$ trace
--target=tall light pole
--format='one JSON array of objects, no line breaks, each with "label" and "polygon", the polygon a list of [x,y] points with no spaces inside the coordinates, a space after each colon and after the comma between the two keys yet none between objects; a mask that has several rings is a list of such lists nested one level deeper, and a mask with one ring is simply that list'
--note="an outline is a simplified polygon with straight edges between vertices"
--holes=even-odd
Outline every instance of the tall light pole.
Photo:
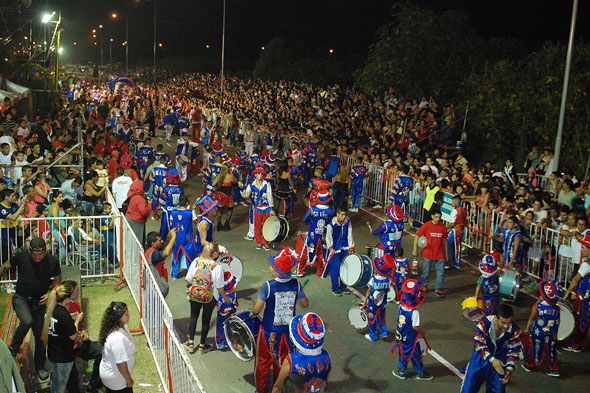
[{"label": "tall light pole", "polygon": [[101,23],[99,26],[101,38],[101,50],[100,54],[101,58],[101,66],[104,66],[104,41],[103,26]]},{"label": "tall light pole", "polygon": [[[128,16],[126,16],[125,19],[125,41],[123,44],[125,47],[125,59],[126,57],[125,64],[125,70],[127,74],[128,72],[128,54],[129,56],[128,49]],[[112,12],[111,14],[111,18],[116,20],[119,16],[116,12]]]},{"label": "tall light pole", "polygon": [[156,17],[157,15],[157,0],[154,0],[154,20],[153,51],[153,80],[155,83],[156,79],[156,49],[157,51],[156,44],[157,21]]},{"label": "tall light pole", "polygon": [[224,53],[225,37],[226,15],[226,0],[224,0],[223,3],[223,12],[222,33],[222,41],[221,62],[221,92],[222,98],[224,95]]},{"label": "tall light pole", "polygon": [[112,66],[112,44],[114,40],[112,37],[111,37],[109,41],[109,65]]},{"label": "tall light pole", "polygon": [[573,6],[571,20],[568,48],[566,58],[566,62],[562,92],[558,129],[554,151],[553,166],[552,170],[557,172],[559,165],[560,153],[562,142],[562,138],[567,96],[572,53],[577,14],[578,0],[573,0]]},{"label": "tall light pole", "polygon": [[[55,11],[50,14],[46,12],[42,17],[42,24],[54,23],[56,25],[54,34],[50,43],[48,48],[50,48],[53,41],[53,37],[56,37],[56,41],[55,54],[56,58],[55,79],[55,86],[57,91],[59,87],[59,59],[60,39],[60,35],[61,31],[60,27],[61,21],[61,12],[58,13],[58,21],[53,21],[51,20],[56,13]],[[46,40],[45,43],[46,46]]]}]

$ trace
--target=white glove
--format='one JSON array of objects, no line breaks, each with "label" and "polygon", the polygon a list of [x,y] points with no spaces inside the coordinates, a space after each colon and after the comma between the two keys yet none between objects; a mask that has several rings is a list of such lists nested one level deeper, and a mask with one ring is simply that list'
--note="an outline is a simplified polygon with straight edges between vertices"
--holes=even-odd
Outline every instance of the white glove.
[{"label": "white glove", "polygon": [[227,252],[227,251],[226,247],[222,246],[223,245],[218,245],[219,250],[220,254],[228,253]]}]

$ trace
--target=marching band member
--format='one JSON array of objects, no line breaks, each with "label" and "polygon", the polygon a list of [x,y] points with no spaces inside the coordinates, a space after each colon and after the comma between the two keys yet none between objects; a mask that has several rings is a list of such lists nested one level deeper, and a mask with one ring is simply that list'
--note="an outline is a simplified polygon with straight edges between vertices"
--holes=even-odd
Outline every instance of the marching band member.
[{"label": "marching band member", "polygon": [[168,166],[171,164],[170,156],[166,153],[164,152],[164,148],[162,144],[158,144],[154,153],[154,158],[158,163],[163,156],[165,159],[165,165]]},{"label": "marching band member", "polygon": [[303,307],[307,307],[309,303],[298,280],[291,277],[291,270],[296,262],[296,254],[292,248],[286,248],[274,256],[269,256],[270,266],[270,274],[275,278],[265,282],[262,286],[256,302],[252,310],[252,315],[259,315],[264,310],[261,326],[257,336],[255,366],[255,380],[257,393],[269,393],[275,381],[269,379],[269,371],[273,366],[275,380],[279,373],[279,368],[285,358],[291,351],[291,345],[288,340],[289,324],[295,315],[297,300]]},{"label": "marching band member", "polygon": [[320,166],[316,166],[314,173],[314,177],[310,183],[308,190],[309,196],[309,201],[308,203],[309,207],[315,206],[318,202],[318,196],[320,192],[325,191],[329,192],[331,195],[331,189],[330,182],[323,177],[324,169]]},{"label": "marching band member", "polygon": [[546,353],[549,358],[549,372],[546,374],[553,377],[559,377],[558,353],[556,348],[557,342],[557,336],[560,320],[560,309],[557,303],[559,297],[563,295],[563,287],[556,281],[541,281],[538,286],[541,299],[534,304],[525,330],[522,335],[530,334],[531,344],[527,362],[521,366],[525,371],[530,372],[532,369],[541,365]]},{"label": "marching band member", "polygon": [[186,196],[183,195],[179,197],[179,205],[177,209],[170,211],[169,215],[171,222],[171,228],[175,228],[177,233],[176,240],[173,249],[171,267],[171,277],[177,280],[180,269],[184,269],[188,270],[192,261],[195,257],[195,240],[192,223],[193,216],[193,212]]},{"label": "marching band member", "polygon": [[364,300],[363,307],[367,309],[367,313],[369,325],[369,333],[365,335],[366,339],[372,342],[376,342],[379,338],[387,338],[388,334],[388,329],[386,325],[386,311],[385,307],[387,303],[387,297],[390,286],[390,277],[393,269],[395,269],[395,259],[388,254],[383,256],[374,258],[372,262],[374,270],[374,274],[368,284],[368,288]]},{"label": "marching band member", "polygon": [[328,192],[324,191],[318,197],[318,204],[310,208],[305,214],[303,218],[303,222],[308,224],[308,233],[303,248],[300,253],[297,271],[297,276],[303,276],[306,264],[311,265],[318,265],[317,275],[321,277],[324,266],[324,255],[322,244],[322,239],[324,235],[326,226],[333,214],[331,208],[327,205],[331,201],[331,197]]},{"label": "marching band member", "polygon": [[507,218],[505,222],[506,230],[502,237],[490,234],[490,238],[504,243],[503,246],[503,262],[506,268],[519,270],[522,263],[522,237],[519,225],[518,217],[512,216]]},{"label": "marching band member", "polygon": [[351,197],[351,208],[348,210],[351,212],[357,212],[360,207],[362,199],[362,193],[364,184],[364,180],[367,173],[367,169],[362,162],[352,167],[350,174],[352,178]]},{"label": "marching band member", "polygon": [[452,199],[451,203],[454,208],[451,213],[449,222],[448,249],[448,266],[453,266],[458,269],[460,268],[461,254],[461,248],[465,226],[467,222],[467,212],[462,205],[461,196],[456,194]]},{"label": "marching band member", "polygon": [[188,167],[189,163],[188,159],[191,146],[195,146],[199,147],[197,143],[191,141],[187,133],[183,132],[177,141],[176,160],[176,168],[178,172],[180,178],[180,182],[183,183],[187,180],[188,172]]},{"label": "marching band member", "polygon": [[330,271],[332,290],[333,295],[340,297],[343,293],[350,294],[346,289],[346,285],[340,279],[340,266],[345,257],[350,253],[354,253],[354,241],[352,233],[352,226],[350,220],[346,215],[346,209],[339,209],[336,214],[329,223],[326,228],[326,246],[330,253],[330,255],[322,269],[318,268],[318,272],[323,269],[323,275],[325,278],[325,271]]},{"label": "marching band member", "polygon": [[145,138],[144,145],[139,148],[137,153],[138,157],[138,161],[139,175],[141,180],[145,179],[147,169],[149,165],[149,156],[153,156],[155,152],[154,148],[151,145],[151,138]]},{"label": "marching band member", "polygon": [[167,108],[166,113],[162,120],[162,123],[164,127],[165,131],[165,139],[168,143],[171,139],[172,133],[174,127],[175,119],[175,114],[176,113],[172,112],[171,108]]},{"label": "marching band member", "polygon": [[520,334],[520,328],[512,321],[513,315],[512,307],[503,304],[498,307],[496,315],[486,316],[478,322],[475,335],[473,353],[468,365],[461,389],[461,393],[478,393],[484,381],[488,391],[501,393],[505,392],[505,386],[510,380],[513,371],[516,366],[521,349]]},{"label": "marching band member", "polygon": [[425,332],[420,326],[420,315],[418,309],[424,302],[426,295],[421,281],[413,279],[408,279],[403,283],[402,292],[398,314],[397,324],[396,341],[391,351],[392,356],[395,351],[399,348],[399,360],[397,370],[392,371],[393,376],[403,380],[407,379],[407,363],[410,359],[417,374],[415,378],[419,380],[430,380],[433,378],[424,370],[422,350],[421,345],[424,345],[417,340],[421,337],[425,340]]},{"label": "marching band member", "polygon": [[325,333],[325,326],[319,315],[310,312],[304,315],[295,316],[291,321],[289,325],[289,331],[290,339],[296,350],[288,355],[283,362],[277,379],[273,388],[272,393],[281,393],[281,387],[286,377],[290,375],[301,375],[305,377],[306,384],[304,392],[309,393],[322,393],[326,390],[328,374],[331,370],[331,358],[326,350],[322,349]]},{"label": "marching band member", "polygon": [[405,206],[408,199],[408,194],[412,187],[414,183],[413,179],[407,175],[409,171],[408,165],[402,164],[400,168],[400,173],[394,183],[393,187],[390,191],[390,204],[398,205],[405,210]]},{"label": "marching band member", "polygon": [[408,258],[404,257],[404,250],[401,246],[395,249],[395,270],[393,284],[395,286],[396,294],[396,303],[400,304],[399,303],[401,297],[402,291],[403,283],[409,276],[410,269],[409,264]]},{"label": "marching band member", "polygon": [[169,213],[178,207],[179,197],[185,194],[182,187],[179,186],[180,180],[176,169],[172,168],[168,172],[165,179],[164,187],[160,193],[159,198],[159,205],[162,209],[160,233],[161,237],[165,239],[170,229],[170,222],[171,224]]},{"label": "marching band member", "polygon": [[[224,324],[227,319],[236,312],[236,310],[239,305],[235,292],[235,288],[237,284],[237,279],[231,272],[227,271],[224,274],[224,288],[226,296],[226,299],[220,298],[218,293],[214,291],[214,296],[216,297],[218,310],[217,312],[216,325],[216,337],[215,335],[217,349],[221,349],[228,348],[228,344],[225,337],[224,330]],[[228,297],[232,300],[229,304],[227,301]]]},{"label": "marching band member", "polygon": [[387,214],[390,220],[384,222],[375,230],[370,234],[380,237],[380,243],[378,249],[377,256],[383,256],[384,254],[388,254],[393,257],[395,257],[395,248],[400,247],[404,228],[404,218],[406,217],[402,208],[396,204],[387,208]]},{"label": "marching band member", "polygon": [[590,324],[590,236],[590,232],[584,231],[582,239],[578,239],[582,246],[581,254],[584,259],[563,298],[567,299],[571,296],[574,300],[574,307],[576,311],[576,327],[570,345],[564,349],[574,352],[579,352],[584,349],[586,338]]},{"label": "marching band member", "polygon": [[158,219],[156,212],[158,205],[160,194],[163,190],[166,176],[168,174],[168,170],[166,166],[166,157],[161,156],[159,160],[158,166],[155,167],[149,177],[151,184],[149,195],[152,200],[152,209],[154,213],[153,219]]},{"label": "marching band member", "polygon": [[[254,235],[257,249],[264,248],[266,251],[270,249],[266,241],[262,235],[262,225],[265,219],[270,215],[277,215],[273,210],[273,199],[272,190],[269,184],[263,179],[266,177],[266,173],[262,164],[258,164],[252,173],[253,176],[255,176],[255,180],[247,186],[245,190],[241,192],[242,197],[251,199],[252,203],[254,223]],[[240,187],[244,186],[241,183]]]},{"label": "marching band member", "polygon": [[500,301],[499,284],[499,277],[497,273],[497,263],[492,255],[485,255],[479,263],[479,270],[481,275],[477,282],[477,286],[475,292],[475,298],[477,299],[481,293],[483,299],[484,311],[487,316],[494,315],[498,306]]},{"label": "marching band member", "polygon": [[212,199],[206,195],[197,201],[196,205],[201,211],[200,215],[201,215],[197,223],[195,254],[198,258],[202,252],[204,248],[207,244],[215,242],[214,233],[214,223],[213,221],[218,211],[217,207],[218,201]]}]

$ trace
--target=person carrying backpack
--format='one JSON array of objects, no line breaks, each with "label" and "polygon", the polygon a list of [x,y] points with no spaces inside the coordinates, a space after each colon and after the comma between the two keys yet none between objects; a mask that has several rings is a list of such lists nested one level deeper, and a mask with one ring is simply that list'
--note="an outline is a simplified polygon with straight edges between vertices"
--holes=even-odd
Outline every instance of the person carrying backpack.
[{"label": "person carrying backpack", "polygon": [[[199,355],[207,352],[211,349],[211,345],[205,343],[209,329],[212,314],[217,302],[215,299],[217,297],[225,303],[232,303],[232,298],[224,291],[224,272],[222,266],[214,260],[219,257],[219,245],[216,243],[208,243],[204,248],[201,255],[193,260],[185,277],[187,285],[187,292],[191,310],[188,335],[189,339],[187,344],[189,353],[193,354],[198,350]],[[200,342],[197,348],[194,345],[194,339],[197,322],[201,311],[203,308],[202,324]],[[216,292],[220,295],[216,297],[214,292]]]}]

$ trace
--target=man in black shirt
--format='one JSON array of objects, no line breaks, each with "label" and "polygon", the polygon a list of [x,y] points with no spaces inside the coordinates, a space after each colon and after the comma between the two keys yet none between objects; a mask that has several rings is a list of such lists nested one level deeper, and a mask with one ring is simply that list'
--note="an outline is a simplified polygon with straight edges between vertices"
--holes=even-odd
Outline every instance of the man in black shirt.
[{"label": "man in black shirt", "polygon": [[45,347],[41,338],[47,299],[50,286],[54,288],[61,283],[61,272],[59,262],[55,256],[47,254],[46,243],[42,238],[33,238],[30,243],[29,251],[18,252],[12,259],[0,266],[0,277],[11,268],[17,268],[18,276],[15,293],[12,300],[12,306],[20,322],[19,326],[15,331],[10,346],[10,350],[14,356],[19,353],[22,342],[28,331],[32,328],[35,339],[35,346],[34,363],[40,379],[45,380],[50,376],[45,367],[46,358]]}]

